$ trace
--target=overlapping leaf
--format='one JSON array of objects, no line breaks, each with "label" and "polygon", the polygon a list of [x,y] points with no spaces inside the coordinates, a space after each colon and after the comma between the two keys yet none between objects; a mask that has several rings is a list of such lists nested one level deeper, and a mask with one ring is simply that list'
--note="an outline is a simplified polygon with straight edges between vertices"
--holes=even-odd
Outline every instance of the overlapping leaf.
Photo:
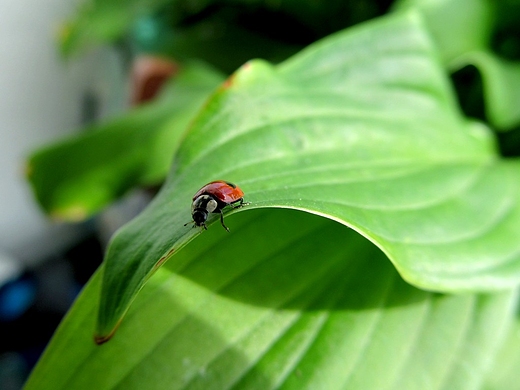
[{"label": "overlapping leaf", "polygon": [[26,386],[26,390],[61,389],[297,389],[411,389],[475,389],[483,380],[506,330],[514,305],[514,294],[510,292],[486,295],[442,295],[418,290],[405,283],[380,251],[362,237],[337,223],[305,213],[285,210],[261,210],[230,217],[231,235],[214,227],[178,254],[154,275],[136,299],[118,333],[111,342],[97,347],[92,341],[101,277],[97,274],[68,315]]},{"label": "overlapping leaf", "polygon": [[484,0],[456,0],[452,1],[436,0],[396,0],[393,7],[398,10],[407,9],[412,9],[420,13],[424,18],[428,29],[435,41],[443,62],[449,65],[458,57],[466,53],[486,49],[489,45],[495,19],[495,5],[491,2]]},{"label": "overlapping leaf", "polygon": [[248,208],[275,207],[299,209],[331,218],[355,229],[382,249],[407,281],[418,286],[439,291],[479,291],[509,288],[517,285],[520,279],[520,208],[518,203],[520,166],[517,160],[501,161],[495,154],[493,141],[485,127],[466,121],[459,113],[449,87],[423,25],[415,13],[394,15],[331,37],[314,45],[277,68],[259,60],[242,67],[212,98],[198,116],[178,152],[170,178],[147,210],[117,234],[107,252],[98,323],[99,342],[108,338],[151,273],[198,234],[198,230],[183,226],[189,219],[190,196],[202,185],[211,180],[224,179],[236,182],[245,191]]},{"label": "overlapping leaf", "polygon": [[519,6],[514,2],[492,2],[485,0],[458,0],[454,1],[434,0],[403,0],[397,2],[397,8],[415,9],[423,15],[425,20],[445,63],[453,70],[457,70],[469,65],[475,65],[482,74],[486,114],[490,123],[499,130],[508,130],[520,124],[520,110],[517,103],[520,92],[520,62],[509,59],[505,59],[494,52],[491,46],[499,31],[506,30],[513,37],[510,26],[505,25],[502,20],[507,18],[510,25],[515,26],[520,25]]},{"label": "overlapping leaf", "polygon": [[476,66],[481,72],[485,94],[486,104],[486,113],[490,122],[500,130],[509,130],[520,124],[520,108],[517,103],[520,98],[520,62],[504,60],[489,52],[490,51],[474,51],[460,56],[457,60],[457,67],[460,68],[469,64]]}]

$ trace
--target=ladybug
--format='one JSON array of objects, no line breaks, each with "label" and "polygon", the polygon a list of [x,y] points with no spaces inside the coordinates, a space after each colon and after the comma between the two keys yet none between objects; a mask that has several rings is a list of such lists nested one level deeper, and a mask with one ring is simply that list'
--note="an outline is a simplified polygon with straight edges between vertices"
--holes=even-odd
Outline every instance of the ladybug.
[{"label": "ladybug", "polygon": [[211,182],[202,187],[193,197],[191,210],[193,221],[196,226],[201,226],[207,230],[205,223],[210,213],[219,213],[222,226],[229,232],[229,229],[225,226],[222,209],[230,205],[236,208],[246,205],[243,199],[244,193],[239,187],[232,183],[220,180]]}]

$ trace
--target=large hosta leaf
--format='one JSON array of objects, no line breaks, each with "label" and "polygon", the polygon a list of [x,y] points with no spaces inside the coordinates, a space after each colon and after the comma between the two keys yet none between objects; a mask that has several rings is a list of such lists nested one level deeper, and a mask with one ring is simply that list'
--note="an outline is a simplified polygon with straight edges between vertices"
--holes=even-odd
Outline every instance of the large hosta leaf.
[{"label": "large hosta leaf", "polygon": [[174,152],[188,123],[200,108],[210,92],[223,80],[223,76],[211,68],[196,63],[184,67],[174,81],[170,83],[157,101],[146,106],[137,108],[126,116],[95,126],[83,134],[35,152],[30,158],[28,164],[28,176],[38,201],[46,212],[57,218],[64,220],[80,220],[90,216],[134,187],[140,185],[156,185],[163,181],[169,169]]},{"label": "large hosta leaf", "polygon": [[[109,248],[105,264],[98,325],[99,342],[108,338],[140,289],[153,271],[201,231],[183,226],[190,219],[189,208],[191,196],[202,185],[213,179],[235,180],[245,192],[248,208],[277,207],[298,209],[325,216],[355,229],[382,249],[405,279],[416,286],[439,291],[484,291],[516,286],[520,279],[520,250],[519,161],[501,161],[496,155],[489,131],[461,117],[423,26],[415,14],[397,14],[331,37],[314,45],[277,68],[260,61],[253,61],[242,68],[216,93],[197,117],[179,150],[169,179],[148,209],[118,233]],[[341,242],[331,241],[331,245],[341,246]],[[251,236],[251,247],[257,245]]]},{"label": "large hosta leaf", "polygon": [[118,333],[111,342],[97,347],[92,341],[101,277],[96,275],[68,315],[26,386],[26,390],[43,389],[312,389],[432,389],[476,389],[487,373],[513,311],[514,293],[448,296],[418,290],[405,283],[380,251],[362,237],[337,223],[301,212],[277,210],[246,212],[229,219],[234,232],[230,234],[214,227],[179,253],[153,276],[136,299]]}]

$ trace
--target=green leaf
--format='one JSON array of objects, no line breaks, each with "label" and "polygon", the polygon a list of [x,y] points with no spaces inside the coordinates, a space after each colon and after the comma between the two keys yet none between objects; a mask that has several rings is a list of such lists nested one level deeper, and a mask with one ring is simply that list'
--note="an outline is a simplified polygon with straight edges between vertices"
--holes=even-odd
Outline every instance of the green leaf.
[{"label": "green leaf", "polygon": [[233,227],[232,235],[214,227],[179,253],[153,276],[136,299],[118,333],[110,343],[97,347],[92,340],[101,274],[95,276],[67,316],[26,385],[26,390],[61,389],[350,389],[475,389],[480,384],[503,337],[512,314],[515,294],[511,292],[485,295],[441,295],[416,289],[405,283],[380,251],[364,238],[335,222],[306,213],[284,210],[258,210],[233,216],[228,223]]},{"label": "green leaf", "polygon": [[485,382],[485,389],[494,390],[506,390],[515,389],[518,384],[518,369],[520,362],[520,320],[518,310],[518,302],[517,305],[517,310],[515,319],[510,325],[505,339],[491,368]]},{"label": "green leaf", "polygon": [[458,67],[461,68],[467,65],[473,65],[478,68],[481,73],[485,95],[486,111],[486,116],[490,122],[500,130],[508,130],[520,124],[520,108],[517,102],[520,101],[520,62],[516,61],[507,61],[487,51],[474,51],[460,56],[457,60]]},{"label": "green leaf", "polygon": [[393,7],[397,10],[414,10],[420,13],[423,17],[427,27],[433,38],[444,63],[449,64],[463,54],[477,50],[485,49],[489,44],[495,18],[495,7],[493,3],[486,0],[458,0],[454,1],[436,0],[398,0]]},{"label": "green leaf", "polygon": [[358,231],[386,253],[404,279],[417,286],[438,291],[482,291],[515,287],[520,279],[520,208],[518,202],[520,165],[517,160],[502,161],[497,158],[491,134],[480,125],[469,122],[460,116],[449,87],[424,28],[416,14],[397,14],[346,31],[319,42],[277,68],[259,60],[247,64],[216,92],[197,117],[178,151],[169,180],[149,207],[115,236],[107,252],[97,331],[100,343],[110,337],[135,296],[154,271],[201,231],[182,226],[190,220],[189,204],[192,196],[203,184],[216,179],[230,180],[240,185],[251,205],[244,209],[278,207],[303,210],[333,219]]},{"label": "green leaf", "polygon": [[209,94],[223,78],[219,73],[205,66],[192,64],[183,69],[172,83],[167,88],[157,102],[133,110],[128,115],[88,129],[84,134],[69,139],[36,152],[28,160],[28,177],[39,202],[46,212],[59,219],[68,220],[81,220],[90,216],[134,187],[141,185],[155,185],[163,181],[170,167],[173,154],[187,125]]},{"label": "green leaf", "polygon": [[509,130],[520,124],[520,110],[517,103],[520,93],[520,62],[505,59],[495,53],[491,45],[496,40],[496,36],[501,30],[505,30],[517,40],[517,36],[512,33],[510,24],[515,28],[520,24],[519,5],[514,2],[492,2],[485,0],[459,0],[455,1],[433,0],[404,0],[397,3],[396,9],[414,9],[421,13],[433,37],[443,60],[452,71],[458,70],[469,65],[473,65],[481,72],[484,86],[484,98],[487,118],[490,123],[499,130]]}]

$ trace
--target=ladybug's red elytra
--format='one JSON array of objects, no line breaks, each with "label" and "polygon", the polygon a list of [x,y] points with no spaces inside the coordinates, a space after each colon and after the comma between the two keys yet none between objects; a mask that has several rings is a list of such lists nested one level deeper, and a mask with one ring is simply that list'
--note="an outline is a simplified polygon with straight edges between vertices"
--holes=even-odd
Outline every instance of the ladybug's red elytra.
[{"label": "ladybug's red elytra", "polygon": [[225,225],[222,209],[230,205],[236,208],[246,205],[243,199],[244,193],[239,187],[232,183],[220,180],[211,182],[202,187],[193,197],[192,208],[191,207],[193,221],[196,226],[200,226],[207,230],[206,221],[210,213],[219,213],[221,223],[225,230],[229,232],[229,230]]}]

